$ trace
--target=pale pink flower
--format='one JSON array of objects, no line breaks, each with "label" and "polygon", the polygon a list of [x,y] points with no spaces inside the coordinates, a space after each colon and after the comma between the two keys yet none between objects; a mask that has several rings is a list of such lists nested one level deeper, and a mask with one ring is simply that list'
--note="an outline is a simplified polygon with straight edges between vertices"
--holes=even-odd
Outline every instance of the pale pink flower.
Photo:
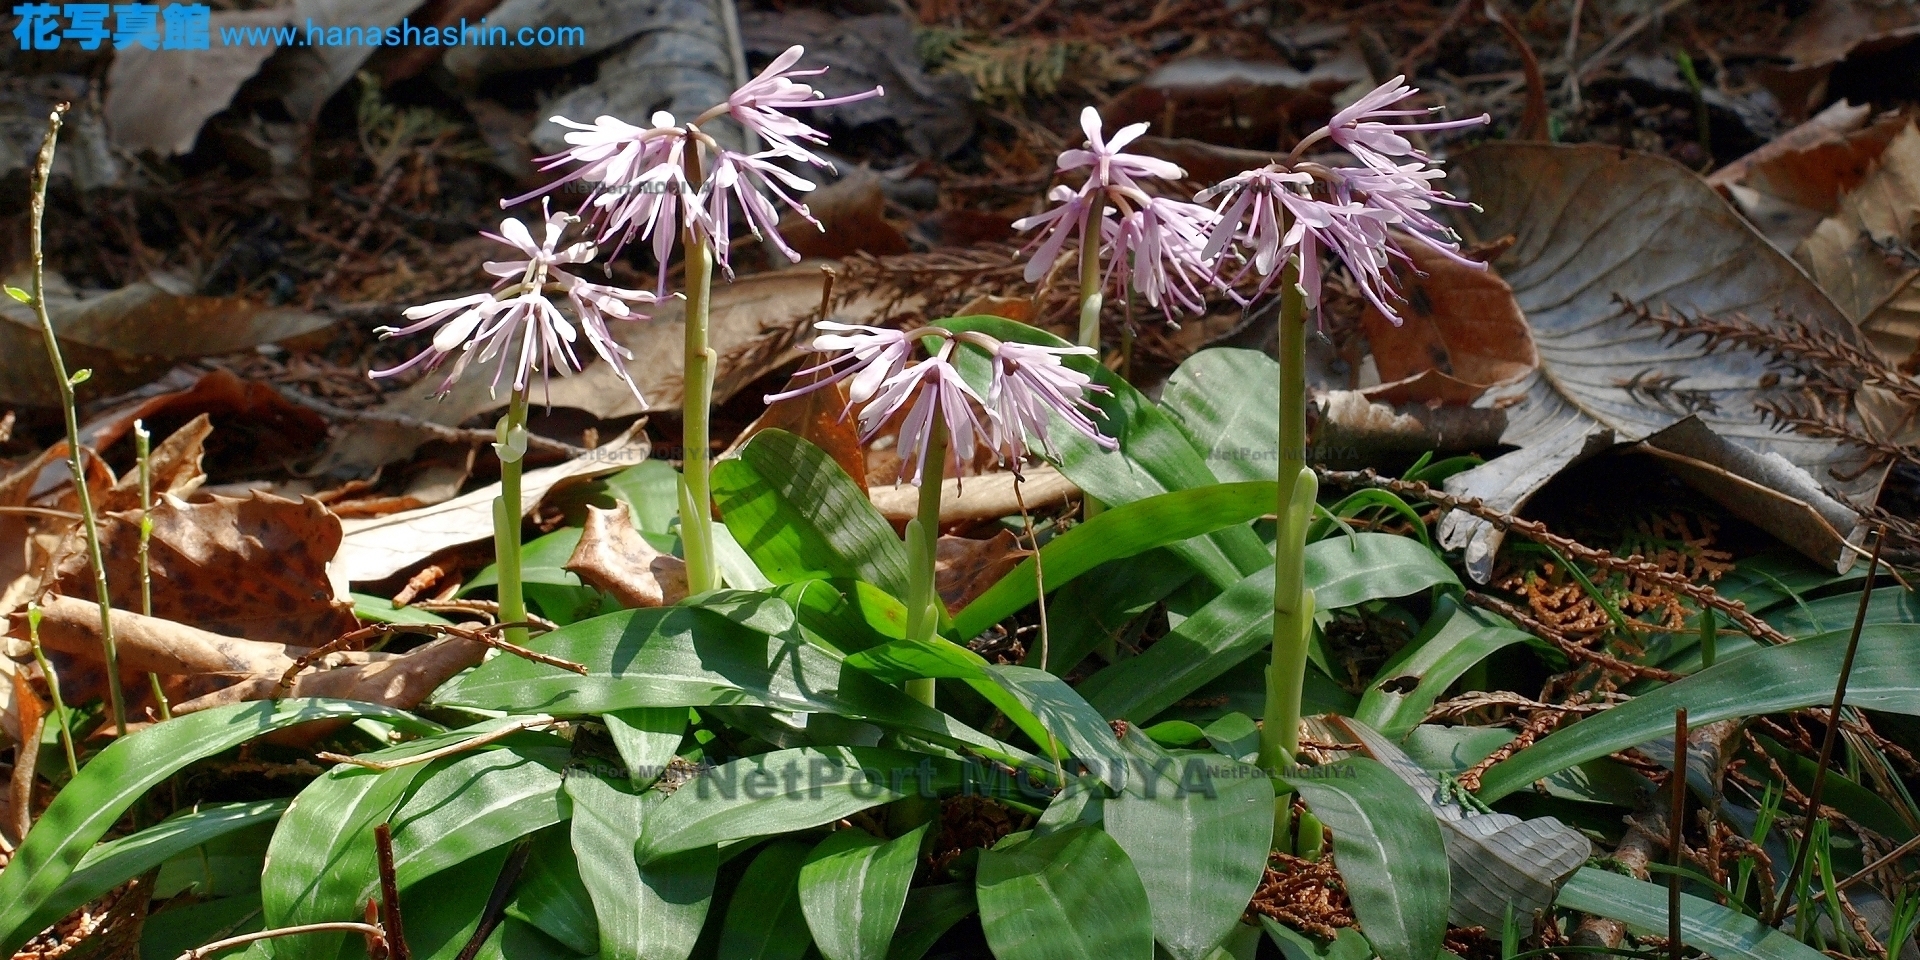
[{"label": "pale pink flower", "polygon": [[1119,152],[1147,131],[1150,125],[1144,122],[1129,125],[1116,132],[1110,141],[1102,137],[1103,120],[1095,107],[1086,106],[1080,116],[1081,126],[1087,138],[1085,147],[1066,150],[1060,154],[1057,164],[1060,171],[1089,168],[1088,181],[1083,190],[1089,192],[1116,186],[1133,187],[1135,176],[1177,181],[1186,175],[1181,167],[1166,160]]},{"label": "pale pink flower", "polygon": [[[573,346],[582,331],[593,348],[640,397],[619,358],[632,356],[610,334],[605,318],[641,318],[630,305],[654,301],[650,293],[591,283],[561,268],[565,265],[590,262],[596,253],[593,243],[579,242],[560,250],[558,244],[572,218],[562,213],[547,214],[544,239],[536,242],[528,228],[515,217],[503,221],[500,233],[482,234],[518,250],[525,259],[487,262],[483,269],[499,278],[500,294],[477,294],[409,308],[402,315],[418,322],[402,328],[381,328],[382,338],[407,335],[439,325],[430,347],[399,367],[370,373],[376,377],[391,376],[419,366],[434,369],[449,356],[458,353],[453,369],[437,389],[444,394],[472,362],[501,358],[491,386],[496,391],[509,366],[514,369],[511,388],[524,393],[535,370],[549,379],[556,370],[564,377],[583,368]],[[547,298],[550,285],[567,295],[580,330]]]},{"label": "pale pink flower", "polygon": [[[1077,235],[1084,238],[1088,232],[1086,222],[1091,205],[1089,194],[1058,184],[1048,195],[1057,205],[1039,214],[1014,221],[1011,227],[1022,232],[1040,227],[1046,228],[1027,249],[1033,251],[1024,271],[1025,282],[1036,282],[1046,275],[1060,255],[1067,240]],[[1109,211],[1103,208],[1103,216]]]},{"label": "pale pink flower", "polygon": [[1396,76],[1363,96],[1353,104],[1335,114],[1326,127],[1326,136],[1367,165],[1390,170],[1395,166],[1392,157],[1413,157],[1425,163],[1431,160],[1403,136],[1403,132],[1457,129],[1489,122],[1488,114],[1459,120],[1418,123],[1381,123],[1381,119],[1430,116],[1439,109],[1388,109],[1419,93],[1418,89],[1405,84],[1405,76]]},{"label": "pale pink flower", "polygon": [[781,188],[803,193],[815,189],[815,184],[767,161],[782,154],[777,150],[748,155],[722,150],[716,159],[702,192],[705,214],[701,229],[711,233],[717,262],[731,278],[728,238],[730,234],[729,200],[738,205],[744,213],[749,228],[755,237],[771,241],[790,261],[798,262],[802,256],[786,243],[778,229],[780,214],[766,194],[770,193],[801,217],[818,228],[824,228],[805,205]]},{"label": "pale pink flower", "polygon": [[824,144],[827,138],[824,133],[784,112],[795,109],[832,106],[883,96],[882,87],[840,98],[827,98],[807,84],[795,82],[792,78],[815,76],[826,73],[827,67],[805,70],[791,69],[805,53],[802,46],[794,45],[769,64],[760,74],[729,96],[724,110],[744,127],[765,139],[780,153],[816,166],[831,168],[831,164],[811,152],[801,143]]},{"label": "pale pink flower", "polygon": [[1090,347],[1048,347],[1005,340],[993,352],[993,374],[988,393],[988,407],[993,411],[992,444],[1009,466],[1017,470],[1028,454],[1027,437],[1035,437],[1048,455],[1055,453],[1048,434],[1052,414],[1057,414],[1077,433],[1108,450],[1117,449],[1117,441],[1102,435],[1086,413],[1099,411],[1086,397],[1087,392],[1110,393],[1106,387],[1093,383],[1090,377],[1063,365],[1062,356],[1097,356],[1097,351]]},{"label": "pale pink flower", "polygon": [[849,396],[851,403],[863,403],[870,399],[885,381],[896,375],[904,368],[912,350],[912,341],[900,330],[820,320],[815,328],[834,332],[816,337],[810,349],[821,352],[847,351],[834,359],[796,372],[796,378],[830,371],[831,375],[786,392],[765,396],[764,401],[769,404],[808,393],[850,377]]},{"label": "pale pink flower", "polygon": [[949,339],[937,354],[889,377],[860,415],[863,442],[870,440],[896,412],[912,403],[900,425],[898,451],[902,461],[902,482],[917,485],[924,476],[927,447],[936,421],[944,425],[947,437],[946,474],[958,477],[989,434],[980,417],[983,413],[990,419],[994,416],[949,360],[955,344]]},{"label": "pale pink flower", "polygon": [[1206,307],[1202,287],[1215,282],[1215,268],[1204,254],[1207,232],[1219,215],[1203,205],[1154,197],[1144,199],[1137,208],[1116,222],[1102,224],[1110,259],[1109,273],[1116,276],[1122,289],[1130,284],[1151,306],[1161,308],[1171,322],[1176,306],[1189,313],[1201,313]]}]

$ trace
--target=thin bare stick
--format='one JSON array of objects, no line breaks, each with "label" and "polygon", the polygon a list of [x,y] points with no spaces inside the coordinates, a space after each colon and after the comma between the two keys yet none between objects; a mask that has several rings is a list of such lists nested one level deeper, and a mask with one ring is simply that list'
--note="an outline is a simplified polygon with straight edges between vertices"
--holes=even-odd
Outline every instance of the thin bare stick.
[{"label": "thin bare stick", "polygon": [[1684,864],[1684,830],[1687,787],[1688,720],[1686,708],[1676,709],[1671,798],[1669,850],[1673,871],[1668,878],[1669,947],[1671,960],[1681,960],[1682,950],[1681,877],[1680,870]]},{"label": "thin bare stick", "polygon": [[488,937],[501,920],[513,889],[526,864],[531,848],[530,840],[523,840],[512,851],[496,881],[474,934],[458,956],[458,960],[473,960]]},{"label": "thin bare stick", "polygon": [[1809,791],[1805,832],[1770,925],[1777,926],[1784,917],[1788,901],[1796,896],[1797,884],[1806,867],[1811,849],[1813,824],[1820,814],[1820,806],[1840,724],[1841,713],[1860,638],[1863,631],[1873,592],[1873,585],[1879,565],[1881,548],[1885,538],[1882,530],[1876,538],[1848,643],[1840,668],[1812,784]]},{"label": "thin bare stick", "polygon": [[0,514],[8,514],[40,516],[71,521],[78,521],[82,519],[81,514],[49,508],[25,506],[0,506]]},{"label": "thin bare stick", "polygon": [[1039,618],[1040,658],[1039,669],[1045,672],[1047,668],[1050,643],[1043,562],[1033,523],[1022,494],[1023,479],[1016,473],[1013,488],[1016,500],[1019,506],[1035,565],[1036,595],[1037,610]]},{"label": "thin bare stick", "polygon": [[[150,436],[142,420],[136,419],[133,426],[140,495],[141,518],[139,524],[138,559],[142,605],[141,612],[144,616],[153,617],[151,565],[151,539],[154,526],[151,514],[153,505]],[[150,689],[162,720],[172,719],[171,708],[158,673],[149,672]]]},{"label": "thin bare stick", "polygon": [[410,960],[410,953],[405,940],[390,824],[382,823],[375,827],[376,849],[379,875],[382,891],[381,918],[387,933],[390,960]]},{"label": "thin bare stick", "polygon": [[102,621],[100,635],[111,709],[117,735],[126,735],[126,711],[110,617],[111,601],[98,526],[87,481],[76,411],[75,386],[91,372],[83,371],[78,381],[68,373],[45,300],[44,271],[44,224],[46,197],[57,140],[68,104],[60,103],[49,114],[47,131],[34,166],[30,206],[31,303],[40,325],[47,354],[58,384],[66,423],[71,472],[85,532]]},{"label": "thin bare stick", "polygon": [[559,722],[557,718],[543,715],[524,718],[458,743],[394,761],[379,761],[322,751],[316,755],[317,759],[329,762],[342,763],[382,772],[406,766],[435,760],[498,741],[515,733],[550,725]]},{"label": "thin bare stick", "polygon": [[1649,579],[1704,606],[1720,611],[1751,637],[1770,644],[1789,643],[1791,639],[1748,611],[1741,601],[1728,599],[1711,588],[1694,583],[1685,575],[1665,570],[1636,554],[1623,558],[1551,532],[1543,523],[1523,519],[1492,507],[1478,499],[1451,495],[1422,482],[1381,477],[1372,469],[1354,471],[1315,470],[1323,483],[1342,486],[1378,488],[1428,501],[1445,508],[1458,510],[1483,520],[1501,530],[1516,533],[1605,570],[1624,573]]},{"label": "thin bare stick", "polygon": [[363,642],[380,636],[396,634],[418,634],[439,637],[450,636],[478,643],[542,664],[556,667],[583,676],[591,672],[585,665],[536,651],[500,639],[492,634],[514,627],[541,629],[543,624],[520,622],[495,624],[479,629],[470,629],[448,624],[411,624],[395,623],[373,624],[344,634],[296,659],[283,673],[276,687],[276,699],[290,695],[297,677],[327,655],[344,648],[357,647]]},{"label": "thin bare stick", "polygon": [[386,933],[377,925],[360,922],[341,921],[315,923],[255,932],[224,939],[185,951],[177,960],[200,960],[225,950],[257,941],[311,933],[332,932],[355,932],[377,940],[384,940]]}]

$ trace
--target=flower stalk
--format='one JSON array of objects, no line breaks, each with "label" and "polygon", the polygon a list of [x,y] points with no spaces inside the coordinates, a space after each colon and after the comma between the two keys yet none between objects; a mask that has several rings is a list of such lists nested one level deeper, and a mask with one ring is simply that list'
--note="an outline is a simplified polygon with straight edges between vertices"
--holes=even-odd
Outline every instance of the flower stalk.
[{"label": "flower stalk", "polygon": [[[142,614],[149,617],[153,616],[150,546],[153,529],[151,513],[153,504],[151,466],[150,432],[146,430],[142,421],[136,420],[133,426],[140,494],[141,512],[137,553],[141,587]],[[171,719],[170,705],[158,674],[151,671],[148,675],[151,692],[162,720]]]},{"label": "flower stalk", "polygon": [[43,613],[37,604],[30,604],[27,613],[30,646],[35,660],[48,684],[53,706],[57,715],[70,776],[77,776],[79,766],[68,714],[54,669],[44,652],[39,637],[39,627],[43,618]]},{"label": "flower stalk", "polygon": [[1083,233],[1079,259],[1080,275],[1080,307],[1077,345],[1098,349],[1100,345],[1100,315],[1104,305],[1100,264],[1100,244],[1096,232],[1104,217],[1104,195],[1094,195],[1089,200],[1087,215],[1089,224],[1095,225]]},{"label": "flower stalk", "polygon": [[[936,569],[943,477],[948,445],[947,429],[936,412],[926,443],[927,461],[920,478],[918,512],[916,517],[908,522],[905,532],[905,543],[909,562],[908,637],[917,640],[931,640],[938,630],[940,596],[937,588]],[[924,678],[906,681],[906,693],[930,707],[936,703],[935,679]]]},{"label": "flower stalk", "polygon": [[[700,240],[696,227],[687,228],[683,373],[683,480],[686,490],[681,527],[690,593],[698,595],[721,585],[713,545],[713,524],[710,503],[710,409],[717,355],[709,344],[710,299],[714,259],[706,244]],[[696,149],[690,147],[685,158],[690,181],[698,188],[700,173]]]},{"label": "flower stalk", "polygon": [[50,113],[47,132],[35,163],[32,185],[30,217],[31,294],[29,299],[39,322],[48,358],[58,385],[66,429],[70,471],[78,500],[100,610],[102,653],[107,675],[110,709],[118,736],[126,733],[126,711],[111,617],[112,607],[97,520],[85,474],[85,454],[80,442],[74,387],[88,378],[90,371],[83,370],[69,376],[45,301],[44,276],[44,220],[46,196],[57,139],[67,105],[61,104]]},{"label": "flower stalk", "polygon": [[516,389],[511,395],[508,411],[498,424],[495,449],[501,463],[501,492],[493,504],[498,600],[500,622],[515,625],[505,628],[503,639],[509,643],[524,647],[528,641],[527,618],[522,579],[521,535],[523,462],[527,446],[527,398],[525,389]]}]

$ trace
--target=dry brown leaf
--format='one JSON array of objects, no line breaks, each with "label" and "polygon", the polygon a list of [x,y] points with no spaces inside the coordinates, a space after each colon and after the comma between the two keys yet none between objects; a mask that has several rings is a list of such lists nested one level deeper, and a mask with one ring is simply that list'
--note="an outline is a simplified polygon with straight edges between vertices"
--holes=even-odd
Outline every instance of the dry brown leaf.
[{"label": "dry brown leaf", "polygon": [[[492,503],[501,493],[497,482],[439,504],[372,519],[341,521],[344,535],[332,557],[332,572],[343,582],[382,580],[447,548],[484,540],[492,535]],[[529,513],[538,508],[544,496],[562,485],[611,472],[645,460],[650,449],[642,420],[621,436],[581,458],[528,472],[522,476],[522,504]]]},{"label": "dry brown leaf", "polygon": [[[722,456],[734,455],[755,433],[772,428],[782,429],[801,437],[828,454],[865,492],[867,488],[868,463],[855,418],[849,413],[850,403],[846,382],[842,380],[820,389],[773,403],[757,418],[744,429]],[[782,390],[794,390],[800,381],[796,378],[790,381]]]},{"label": "dry brown leaf", "polygon": [[1395,325],[1369,303],[1361,314],[1361,322],[1383,384],[1364,391],[1369,398],[1395,404],[1438,402],[1457,405],[1470,403],[1489,387],[1518,380],[1537,367],[1539,360],[1527,322],[1506,282],[1493,269],[1477,270],[1443,256],[1422,243],[1402,242],[1414,269],[1398,271],[1396,287],[1405,299],[1398,309],[1403,323]]},{"label": "dry brown leaf", "polygon": [[[151,512],[153,531],[149,547],[154,616],[231,636],[300,645],[319,645],[357,626],[350,604],[330,580],[327,566],[342,540],[341,522],[311,498],[298,501],[257,493],[245,498],[213,497],[210,502],[188,503],[172,497],[160,498]],[[113,604],[120,609],[140,609],[141,592],[138,563],[139,510],[106,515],[99,527]],[[70,597],[93,597],[93,576],[85,548],[78,543],[56,563],[56,591]]]},{"label": "dry brown leaf", "polygon": [[[205,440],[212,431],[210,418],[204,413],[197,416],[150,450],[149,461],[150,487],[155,501],[163,495],[185,499],[201,486],[207,476],[201,466]],[[141,508],[142,504],[140,474],[136,468],[124,474],[95,506],[101,514]]]},{"label": "dry brown leaf", "polygon": [[1819,224],[1795,254],[1881,357],[1912,370],[1920,340],[1920,261],[1920,238],[1915,232],[1920,223],[1920,129],[1909,123],[1887,146],[1879,161],[1858,187],[1843,198],[1836,213]]},{"label": "dry brown leaf", "polygon": [[[272,306],[243,296],[195,296],[183,281],[158,275],[113,291],[76,291],[55,274],[47,277],[47,305],[70,369],[91,369],[92,376],[82,387],[83,397],[109,395],[144,384],[176,360],[236,352],[321,329],[334,321],[296,308]],[[31,309],[9,298],[0,298],[0,402],[56,407],[60,401],[58,386],[49,371],[38,321]],[[6,280],[16,286],[29,286],[24,276]]]},{"label": "dry brown leaf", "polygon": [[956,613],[1002,578],[1032,552],[1022,547],[1012,531],[1003,529],[987,540],[942,536],[938,539],[935,562],[936,588],[949,611]]},{"label": "dry brown leaf", "polygon": [[1129,151],[1155,157],[1181,166],[1190,179],[1204,183],[1216,183],[1246,171],[1260,168],[1281,158],[1284,154],[1277,151],[1242,149],[1191,139],[1145,136],[1138,139],[1129,147]]},{"label": "dry brown leaf", "polygon": [[1289,120],[1317,122],[1333,114],[1333,95],[1370,76],[1356,51],[1349,50],[1304,72],[1285,62],[1255,62],[1205,55],[1169,62],[1117,96],[1101,111],[1110,127],[1148,121],[1156,134],[1255,149],[1277,147]]},{"label": "dry brown leaf", "polygon": [[839,258],[861,253],[876,255],[904,254],[911,248],[900,229],[885,218],[885,199],[878,176],[865,167],[849,167],[841,179],[806,195],[806,204],[818,227],[790,211],[780,219],[779,231],[793,249],[805,258]]},{"label": "dry brown leaf", "polygon": [[589,505],[580,541],[564,567],[590,585],[612,594],[623,606],[630,608],[665,606],[677,603],[688,595],[685,561],[656,549],[643,538],[635,527],[628,504],[623,501],[610,510]]},{"label": "dry brown leaf", "polygon": [[[208,49],[148,49],[136,44],[117,49],[107,73],[106,113],[114,144],[136,154],[148,150],[162,157],[190,152],[205,121],[227,108],[240,86],[255,74],[276,48],[275,42],[256,44],[215,45]],[[287,10],[214,11],[208,18],[211,35],[220,36],[223,30],[280,26],[292,22]]]},{"label": "dry brown leaf", "polygon": [[1910,122],[1905,114],[1889,113],[1868,124],[1871,108],[1841,101],[1742,158],[1710,174],[1707,181],[1729,197],[1777,248],[1791,250],[1810,234],[1822,218],[1837,213],[1842,196],[1858,187],[1891,141]]},{"label": "dry brown leaf", "polygon": [[316,412],[289,401],[269,384],[244,380],[223,367],[204,372],[183,367],[141,390],[138,398],[92,418],[82,427],[82,443],[95,450],[107,451],[124,438],[138,419],[157,436],[165,436],[202,414],[209,417],[215,430],[207,444],[206,471],[222,477],[247,476],[283,469],[288,462],[308,458],[328,434],[328,422]]},{"label": "dry brown leaf", "polygon": [[9,807],[14,819],[7,826],[12,843],[16,843],[27,834],[32,824],[32,788],[36,775],[38,752],[45,715],[45,707],[22,673],[16,672],[10,677],[14,702],[16,706],[18,730],[9,795]]}]

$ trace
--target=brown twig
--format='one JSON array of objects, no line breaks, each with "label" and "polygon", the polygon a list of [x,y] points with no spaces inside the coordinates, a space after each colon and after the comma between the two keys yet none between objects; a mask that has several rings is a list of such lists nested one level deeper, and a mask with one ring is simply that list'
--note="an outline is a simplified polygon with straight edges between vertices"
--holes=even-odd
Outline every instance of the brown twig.
[{"label": "brown twig", "polygon": [[228,949],[263,940],[319,932],[358,932],[377,943],[384,943],[385,933],[378,925],[354,921],[316,923],[254,932],[217,941],[185,951],[177,960],[201,960]]},{"label": "brown twig", "polygon": [[531,848],[531,841],[522,840],[509,856],[492,890],[476,930],[458,956],[457,960],[473,960],[488,937],[501,920],[513,889],[525,867]]},{"label": "brown twig", "polygon": [[1600,651],[1590,649],[1534,617],[1516,605],[1496,597],[1475,591],[1468,591],[1466,595],[1469,602],[1508,618],[1530,632],[1546,640],[1572,659],[1593,663],[1603,669],[1617,672],[1631,679],[1642,678],[1668,682],[1680,679],[1680,675],[1660,668],[1630,662]]},{"label": "brown twig", "polygon": [[539,628],[536,624],[525,622],[499,623],[476,629],[447,624],[415,624],[393,623],[372,624],[344,634],[296,659],[283,673],[276,687],[275,699],[290,695],[298,675],[329,654],[347,648],[356,648],[361,644],[377,637],[402,633],[440,637],[450,636],[482,644],[536,662],[585,676],[590,670],[584,665],[510,643],[493,634],[511,628]]},{"label": "brown twig", "polygon": [[1873,585],[1880,561],[1880,550],[1884,537],[1876,537],[1875,548],[1869,562],[1848,644],[1841,664],[1811,787],[1808,796],[1808,814],[1800,848],[1788,875],[1781,899],[1776,906],[1770,925],[1777,926],[1783,917],[1788,900],[1796,896],[1797,884],[1806,867],[1812,847],[1811,838],[1813,823],[1818,817],[1825,784],[1840,726],[1837,720],[1841,714],[1860,638],[1864,628],[1873,591]]},{"label": "brown twig", "polygon": [[466,740],[433,750],[391,761],[379,761],[329,752],[318,752],[316,758],[323,761],[348,764],[380,772],[432,761],[496,742],[518,732],[530,730],[560,722],[557,718],[545,715],[537,715],[522,718]]},{"label": "brown twig", "polygon": [[1545,525],[1491,507],[1476,498],[1453,496],[1424,483],[1381,477],[1371,468],[1358,471],[1337,471],[1315,468],[1323,483],[1348,487],[1371,487],[1421,499],[1474,516],[1501,530],[1515,533],[1604,570],[1647,578],[1704,606],[1721,612],[1750,637],[1771,644],[1783,644],[1792,640],[1748,611],[1742,601],[1728,599],[1711,588],[1697,584],[1681,574],[1668,571],[1636,554],[1623,558],[1551,532]]},{"label": "brown twig", "polygon": [[386,931],[390,960],[410,960],[410,952],[405,941],[390,824],[382,823],[375,827],[375,836],[379,875],[382,891],[381,918]]}]

